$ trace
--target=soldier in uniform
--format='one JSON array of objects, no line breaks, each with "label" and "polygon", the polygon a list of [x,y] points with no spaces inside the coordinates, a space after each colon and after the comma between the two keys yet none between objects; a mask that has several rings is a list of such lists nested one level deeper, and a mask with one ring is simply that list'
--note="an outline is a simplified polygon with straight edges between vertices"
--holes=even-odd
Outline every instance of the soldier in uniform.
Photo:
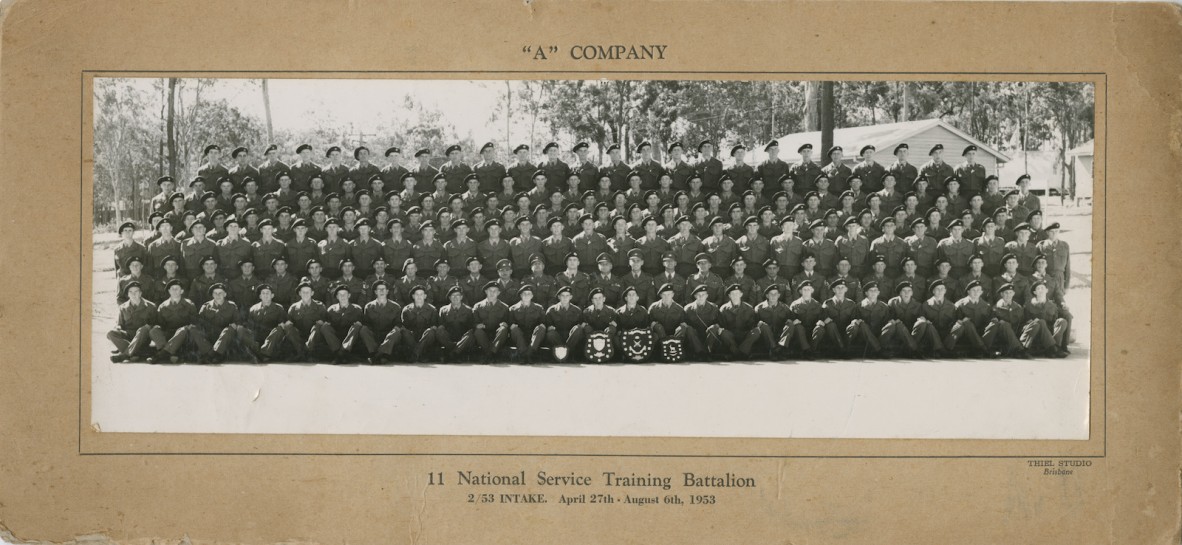
[{"label": "soldier in uniform", "polygon": [[517,356],[523,363],[531,364],[546,335],[546,310],[534,300],[534,287],[529,284],[523,284],[517,290],[518,302],[509,307],[509,335],[517,348]]},{"label": "soldier in uniform", "polygon": [[955,173],[950,165],[943,161],[942,154],[944,148],[942,144],[935,144],[929,151],[930,160],[919,168],[919,176],[926,178],[930,182],[929,192],[936,195],[945,193],[944,181],[950,177],[954,177]]},{"label": "soldier in uniform", "polygon": [[806,193],[815,190],[815,180],[822,175],[822,170],[821,166],[812,160],[813,145],[809,143],[805,143],[798,148],[798,152],[801,157],[801,161],[791,167],[790,173],[795,182],[795,188],[798,193]]},{"label": "soldier in uniform", "polygon": [[[689,326],[686,330],[686,338],[690,346],[690,352],[702,361],[711,361],[717,352],[720,339],[721,329],[719,325],[719,306],[709,300],[709,292],[708,287],[704,282],[688,290],[693,301],[685,306],[685,321]],[[707,257],[705,266],[710,265]],[[699,264],[700,269],[704,266]]]},{"label": "soldier in uniform", "polygon": [[1062,305],[1062,297],[1069,287],[1071,274],[1070,263],[1070,249],[1068,243],[1058,238],[1061,227],[1059,223],[1052,223],[1045,228],[1047,239],[1037,243],[1036,247],[1039,253],[1047,257],[1047,278],[1049,291],[1057,296],[1057,302]]},{"label": "soldier in uniform", "polygon": [[975,157],[977,152],[979,151],[977,145],[967,145],[962,152],[965,162],[955,169],[955,176],[961,180],[963,192],[969,196],[980,194],[985,188],[985,184],[986,172],[984,166],[976,162]]},{"label": "soldier in uniform", "polygon": [[998,329],[998,321],[993,315],[992,305],[980,298],[985,288],[978,280],[969,280],[965,286],[965,296],[956,302],[957,316],[958,320],[954,326],[946,344],[950,350],[954,350],[959,340],[963,337],[968,337],[971,346],[979,355],[995,358],[1001,356],[1000,352],[992,349]]},{"label": "soldier in uniform", "polygon": [[387,166],[380,171],[380,175],[387,190],[397,190],[402,184],[403,176],[410,172],[401,164],[401,147],[393,146],[385,150],[384,155],[387,161]]},{"label": "soldier in uniform", "polygon": [[725,290],[726,286],[723,282],[720,276],[711,271],[714,257],[704,252],[697,254],[694,258],[698,271],[689,277],[686,282],[687,288],[691,295],[694,293],[699,286],[704,286],[707,291],[707,300],[717,303],[722,301],[725,296]]},{"label": "soldier in uniform", "polygon": [[[933,352],[941,347],[939,339],[931,332],[931,324],[924,314],[923,303],[913,298],[914,291],[912,282],[904,281],[897,284],[895,288],[896,296],[886,303],[890,311],[890,320],[885,328],[893,328],[892,338],[898,338],[902,340],[910,355],[921,359],[925,357],[925,353],[920,350],[919,341],[930,341]],[[884,335],[883,346],[892,346],[896,343],[888,344]]]},{"label": "soldier in uniform", "polygon": [[165,362],[177,363],[181,361],[182,352],[196,327],[198,308],[188,299],[184,298],[185,289],[181,279],[172,279],[165,285],[169,297],[157,307],[156,314],[157,321],[150,327],[149,336],[157,351],[155,355],[148,358],[148,363]]},{"label": "soldier in uniform", "polygon": [[348,241],[339,237],[340,222],[335,218],[331,218],[326,221],[325,227],[326,231],[326,238],[318,243],[318,257],[324,269],[324,274],[331,279],[336,279],[341,275],[340,267],[341,261],[351,256],[351,247]]},{"label": "soldier in uniform", "polygon": [[880,287],[875,281],[862,286],[863,297],[858,304],[857,320],[859,324],[850,334],[851,344],[861,341],[871,352],[880,354],[884,357],[893,357],[893,351],[883,351],[884,346],[891,346],[898,326],[891,323],[891,311],[887,304],[879,300]]},{"label": "soldier in uniform", "polygon": [[308,237],[308,225],[304,219],[297,219],[292,224],[292,229],[295,237],[285,243],[285,252],[289,260],[293,265],[292,274],[298,277],[306,273],[306,261],[319,257],[319,249],[316,241]]},{"label": "soldier in uniform", "polygon": [[[756,342],[770,334],[770,330],[761,329],[761,324],[753,306],[743,300],[744,294],[743,287],[738,284],[732,284],[726,288],[727,302],[720,307],[718,313],[719,337],[722,345],[727,351],[731,359],[748,359],[752,356]],[[767,328],[766,324],[762,324],[763,328]]]},{"label": "soldier in uniform", "polygon": [[136,361],[150,348],[152,327],[157,326],[157,305],[142,297],[144,286],[141,282],[133,280],[127,283],[121,290],[122,298],[126,299],[119,306],[116,328],[107,332],[107,338],[116,348],[116,352],[110,358],[111,362]]},{"label": "soldier in uniform", "polygon": [[[773,282],[761,287],[755,287],[763,296],[764,300],[755,306],[753,310],[758,320],[757,329],[768,347],[769,355],[772,359],[782,358],[790,333],[790,326],[793,321],[792,314],[787,305],[780,301],[781,294],[787,284],[777,282]],[[768,261],[774,263],[774,259]],[[764,278],[772,278],[770,275]]]},{"label": "soldier in uniform", "polygon": [[240,318],[244,320],[247,316],[251,307],[258,302],[256,287],[263,283],[262,279],[254,274],[254,263],[249,260],[239,260],[238,265],[240,276],[226,282],[229,299],[236,304],[240,313]]},{"label": "soldier in uniform", "polygon": [[1024,346],[1018,337],[1018,332],[1022,331],[1025,324],[1024,309],[1021,304],[1014,300],[1016,290],[1014,284],[1004,283],[997,288],[997,301],[992,309],[996,328],[1001,338],[994,341],[1004,347],[1003,354],[1008,357],[1029,358]]},{"label": "soldier in uniform", "polygon": [[[767,182],[777,182],[782,177],[789,174],[792,167],[779,158],[779,144],[777,140],[772,140],[765,145],[764,151],[768,155],[767,159],[757,167],[755,176]],[[779,189],[778,186],[774,186],[770,184],[764,188],[762,197],[768,198]]]},{"label": "soldier in uniform", "polygon": [[473,327],[475,323],[474,315],[471,307],[464,303],[464,289],[459,286],[452,286],[447,293],[449,304],[439,309],[439,324],[435,329],[435,335],[439,343],[444,349],[439,363],[444,363],[449,357],[454,361],[458,361],[474,347]]},{"label": "soldier in uniform", "polygon": [[[400,316],[403,343],[412,349],[410,363],[418,363],[426,351],[438,346],[436,335],[436,327],[439,322],[439,311],[427,301],[427,290],[422,284],[418,284],[409,289],[411,302],[402,308]],[[389,347],[384,341],[379,347],[379,351],[383,353],[382,360],[388,358],[393,351],[385,351]]]},{"label": "soldier in uniform", "polygon": [[653,277],[644,271],[645,261],[645,256],[642,250],[638,248],[632,248],[626,252],[629,270],[618,279],[622,290],[635,289],[639,298],[640,304],[645,305],[651,304],[657,299],[656,288]]},{"label": "soldier in uniform", "polygon": [[949,275],[957,279],[965,275],[968,271],[969,260],[975,251],[973,243],[962,238],[964,223],[958,219],[949,223],[950,236],[937,244],[937,255],[949,261],[953,265]]},{"label": "soldier in uniform", "polygon": [[229,176],[229,171],[221,164],[221,149],[219,145],[214,144],[205,146],[203,153],[203,158],[204,162],[198,169],[197,176],[205,180],[211,180],[216,181]]},{"label": "soldier in uniform", "polygon": [[[684,149],[680,141],[675,141],[669,144],[667,151],[670,157],[669,161],[663,168],[662,175],[668,175],[671,179],[671,188],[675,191],[684,191],[689,189],[689,180],[691,176],[695,174],[694,168],[684,160]],[[654,185],[648,187],[644,187],[645,190],[653,190],[658,187]]]},{"label": "soldier in uniform", "polygon": [[[149,202],[151,211],[163,213],[169,212],[172,208],[171,202],[171,198],[175,192],[175,184],[174,179],[170,176],[162,176],[157,179],[157,183],[159,191],[157,195],[153,196]],[[182,208],[184,203],[184,197],[182,193],[181,200]]]},{"label": "soldier in uniform", "polygon": [[1018,188],[1018,204],[1026,210],[1032,211],[1041,209],[1041,202],[1037,195],[1032,194],[1029,190],[1029,186],[1031,179],[1030,175],[1026,174],[1021,174],[1015,183]]},{"label": "soldier in uniform", "polygon": [[[220,283],[216,283],[208,288],[209,300],[203,304],[197,314],[197,327],[192,331],[193,341],[197,348],[201,363],[219,363],[225,360],[232,344],[235,342],[240,314],[236,304],[228,300],[226,287]],[[209,339],[215,339],[211,345]]]},{"label": "soldier in uniform", "polygon": [[[232,325],[236,332],[236,338],[246,350],[248,356],[256,363],[265,363],[271,361],[282,344],[285,337],[285,331],[282,326],[287,320],[287,309],[274,301],[275,289],[268,284],[263,283],[255,286],[254,298],[259,301],[247,308],[244,322]],[[263,340],[260,346],[259,339]]]},{"label": "soldier in uniform", "polygon": [[141,285],[141,295],[155,283],[154,279],[150,276],[143,273],[144,267],[144,258],[137,255],[133,255],[126,260],[125,265],[129,272],[118,279],[118,294],[116,299],[117,303],[122,304],[128,300],[126,293],[126,287],[132,283],[137,283]]},{"label": "soldier in uniform", "polygon": [[632,165],[632,169],[639,173],[642,181],[642,189],[646,190],[657,189],[659,186],[658,181],[662,175],[666,173],[665,169],[657,162],[653,159],[651,145],[648,141],[642,141],[635,149],[636,153],[640,155],[640,159]]},{"label": "soldier in uniform", "polygon": [[532,180],[538,167],[529,161],[530,146],[523,144],[519,144],[514,150],[515,162],[507,170],[507,174],[514,179],[514,189],[519,192],[523,191],[527,191],[533,186]]},{"label": "soldier in uniform", "polygon": [[311,178],[323,175],[321,167],[312,161],[312,153],[313,149],[310,145],[305,143],[296,148],[296,152],[299,158],[290,168],[292,176],[293,189],[298,192],[306,192],[311,190]]},{"label": "soldier in uniform", "polygon": [[709,140],[702,140],[697,147],[699,158],[697,162],[693,165],[695,174],[701,178],[703,182],[703,190],[709,192],[718,192],[721,186],[720,181],[724,171],[723,163],[716,156],[716,149],[713,143]]},{"label": "soldier in uniform", "polygon": [[664,283],[658,290],[658,300],[649,305],[648,312],[651,322],[650,326],[653,333],[653,342],[658,344],[662,341],[669,338],[684,340],[689,326],[686,322],[686,313],[683,305],[676,301],[677,287],[669,283]]},{"label": "soldier in uniform", "polygon": [[329,160],[328,164],[321,167],[322,175],[325,186],[326,193],[339,193],[341,189],[341,182],[349,177],[349,169],[342,163],[342,149],[338,146],[331,146],[326,152],[325,157]]},{"label": "soldier in uniform", "polygon": [[1025,306],[1025,312],[1028,325],[1023,331],[1022,340],[1027,348],[1037,354],[1060,358],[1066,357],[1069,353],[1067,346],[1069,342],[1070,324],[1072,318],[1065,308],[1048,299],[1048,284],[1040,279],[1032,283],[1032,296]]},{"label": "soldier in uniform", "polygon": [[543,149],[543,154],[547,160],[538,165],[538,168],[544,172],[548,180],[555,184],[560,184],[567,180],[572,174],[571,168],[559,158],[560,148],[556,142],[548,142]]},{"label": "soldier in uniform", "polygon": [[848,287],[843,279],[838,279],[829,284],[829,289],[832,296],[822,303],[823,316],[822,320],[824,333],[822,339],[828,339],[825,343],[833,350],[835,355],[844,357],[848,355],[847,351],[850,343],[849,337],[852,331],[858,330],[861,326],[861,322],[855,322],[858,310],[858,304],[845,297]]},{"label": "soldier in uniform", "polygon": [[142,261],[147,255],[147,249],[133,238],[136,230],[134,222],[126,221],[121,224],[118,230],[121,238],[119,245],[114,249],[116,277],[120,277],[130,273],[127,267],[128,259],[134,256],[139,257]]},{"label": "soldier in uniform", "polygon": [[188,296],[197,306],[203,305],[208,299],[210,288],[214,285],[223,283],[224,279],[218,272],[218,263],[215,257],[211,256],[206,256],[201,260],[200,265],[202,273],[193,277],[190,286]]},{"label": "soldier in uniform", "polygon": [[747,149],[745,145],[741,144],[737,144],[731,148],[731,155],[733,159],[733,164],[725,171],[725,176],[732,180],[734,184],[734,193],[741,193],[749,188],[749,182],[755,175],[755,169],[751,166],[745,163],[745,157]]},{"label": "soldier in uniform", "polygon": [[918,176],[918,169],[913,165],[908,162],[907,158],[909,151],[909,146],[905,143],[901,143],[894,148],[893,153],[896,157],[896,161],[890,166],[888,170],[895,178],[900,192],[906,193],[912,191],[914,182]]},{"label": "soldier in uniform", "polygon": [[456,143],[448,147],[445,152],[448,162],[443,165],[439,168],[439,173],[444,176],[446,191],[450,194],[457,194],[463,192],[465,187],[464,180],[469,174],[473,174],[472,168],[462,161],[462,147]]},{"label": "soldier in uniform", "polygon": [[281,326],[285,333],[285,338],[292,348],[295,355],[292,361],[301,362],[309,361],[309,354],[319,350],[323,341],[320,332],[320,326],[325,323],[326,315],[326,307],[321,300],[315,299],[315,289],[313,285],[305,280],[298,285],[296,290],[299,299],[287,309],[287,319]]},{"label": "soldier in uniform", "polygon": [[789,305],[789,310],[793,319],[787,326],[788,330],[781,339],[781,343],[786,351],[791,351],[794,343],[796,347],[796,354],[804,358],[813,358],[822,345],[825,334],[825,312],[820,302],[813,298],[814,286],[812,280],[801,280],[795,289],[800,296]]},{"label": "soldier in uniform", "polygon": [[353,291],[349,286],[342,283],[335,286],[331,292],[336,302],[327,308],[324,321],[319,326],[320,333],[329,352],[333,357],[333,363],[342,364],[350,362],[354,351],[361,347],[357,341],[362,326],[363,312],[360,306],[352,302]]},{"label": "soldier in uniform", "polygon": [[[944,297],[948,290],[943,279],[938,278],[930,282],[928,292],[932,296],[923,304],[923,315],[929,323],[929,335],[932,339],[933,353],[936,357],[942,357],[954,348],[957,343],[957,338],[953,334],[953,329],[961,320],[956,307]],[[958,329],[957,335],[961,334]]]},{"label": "soldier in uniform", "polygon": [[830,163],[822,168],[821,175],[827,178],[829,183],[829,191],[839,194],[849,188],[848,187],[847,179],[851,176],[852,172],[850,168],[844,164],[843,154],[843,150],[841,146],[834,146],[829,149],[827,153]]},{"label": "soldier in uniform", "polygon": [[472,308],[474,327],[472,334],[481,352],[481,363],[487,364],[494,359],[508,341],[510,333],[510,307],[498,299],[502,285],[495,281],[486,283],[483,288],[485,297]]},{"label": "soldier in uniform", "polygon": [[851,175],[859,177],[865,184],[865,191],[869,193],[877,192],[883,189],[882,182],[883,178],[887,171],[883,166],[874,160],[873,155],[876,151],[876,147],[872,145],[865,145],[860,150],[859,155],[862,159],[852,170]]},{"label": "soldier in uniform", "polygon": [[564,347],[568,352],[572,352],[578,348],[583,340],[583,312],[579,306],[571,303],[574,295],[570,285],[564,285],[557,288],[556,295],[559,301],[547,309],[545,322],[547,327],[546,340],[552,348]]}]

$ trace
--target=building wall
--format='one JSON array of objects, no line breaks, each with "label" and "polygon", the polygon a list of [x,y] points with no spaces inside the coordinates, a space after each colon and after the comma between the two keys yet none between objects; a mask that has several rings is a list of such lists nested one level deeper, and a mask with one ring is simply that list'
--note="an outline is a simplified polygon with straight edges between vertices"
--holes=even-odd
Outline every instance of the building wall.
[{"label": "building wall", "polygon": [[[944,148],[943,155],[944,160],[955,168],[964,162],[961,152],[970,142],[943,127],[935,126],[915,135],[910,137],[905,141],[910,147],[909,162],[918,166],[930,160],[927,154],[931,147],[938,143],[943,144]],[[997,158],[988,152],[978,151],[976,156],[977,162],[983,165],[989,174],[998,174],[998,165]],[[894,144],[889,147],[876,150],[874,157],[876,161],[884,165],[891,165],[896,159],[893,154]],[[852,165],[860,159],[855,155],[863,144],[844,148],[846,163]]]}]

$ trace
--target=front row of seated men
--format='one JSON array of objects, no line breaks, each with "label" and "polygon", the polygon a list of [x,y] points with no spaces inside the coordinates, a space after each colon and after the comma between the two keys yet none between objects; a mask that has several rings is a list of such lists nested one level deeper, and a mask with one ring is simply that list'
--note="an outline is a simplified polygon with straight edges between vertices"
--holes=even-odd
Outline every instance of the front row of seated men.
[{"label": "front row of seated men", "polygon": [[[215,282],[201,294],[209,298],[199,306],[186,297],[186,284],[175,278],[162,286],[166,299],[158,304],[143,297],[149,288],[134,280],[122,285],[117,327],[106,336],[116,346],[111,361],[182,362],[218,363],[229,358],[258,362],[365,361],[375,364],[432,360],[457,363],[478,356],[481,362],[506,361],[535,362],[542,354],[542,347],[563,348],[577,360],[583,343],[591,333],[605,332],[616,345],[616,359],[621,359],[623,333],[634,330],[650,330],[654,344],[670,338],[681,340],[690,359],[700,361],[753,359],[876,358],[903,356],[916,358],[979,357],[1066,357],[1070,333],[1071,313],[1048,298],[1049,287],[1042,279],[1032,283],[1025,305],[1015,300],[1016,286],[1007,282],[995,289],[996,303],[984,301],[982,284],[972,279],[961,288],[964,297],[954,301],[945,298],[948,288],[942,278],[922,287],[930,297],[923,301],[913,298],[916,286],[907,280],[886,288],[895,295],[883,302],[880,284],[872,280],[860,285],[861,301],[849,298],[846,280],[839,278],[819,287],[809,280],[798,282],[791,303],[783,300],[788,287],[774,282],[761,289],[763,300],[754,306],[744,300],[744,287],[735,283],[725,288],[725,303],[710,302],[706,284],[690,289],[691,303],[677,303],[673,284],[660,285],[657,300],[645,307],[635,286],[624,288],[622,307],[608,306],[602,288],[592,288],[586,308],[573,304],[570,286],[557,288],[557,303],[546,308],[535,302],[533,284],[521,285],[511,306],[501,300],[501,285],[491,281],[483,286],[484,298],[472,306],[464,303],[465,289],[455,284],[446,293],[447,303],[438,309],[428,301],[428,287],[410,286],[410,302],[404,306],[390,298],[391,285],[380,279],[370,286],[373,298],[359,306],[350,285],[339,283],[329,289],[328,305],[314,297],[316,286],[305,280],[296,287],[297,300],[287,308],[276,302],[276,288],[264,282],[253,289],[258,302],[243,311],[229,298],[227,285]],[[817,287],[832,295],[823,301],[812,298]]]}]

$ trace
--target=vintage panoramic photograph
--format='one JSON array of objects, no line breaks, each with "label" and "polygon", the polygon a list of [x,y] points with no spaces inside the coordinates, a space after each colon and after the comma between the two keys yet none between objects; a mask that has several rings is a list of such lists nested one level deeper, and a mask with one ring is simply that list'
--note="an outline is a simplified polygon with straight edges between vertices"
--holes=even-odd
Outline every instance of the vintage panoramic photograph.
[{"label": "vintage panoramic photograph", "polygon": [[1091,370],[1094,84],[1064,81],[508,80],[96,77],[91,80],[93,159],[91,425],[103,431],[203,433],[294,433],[872,438],[1088,439]]}]

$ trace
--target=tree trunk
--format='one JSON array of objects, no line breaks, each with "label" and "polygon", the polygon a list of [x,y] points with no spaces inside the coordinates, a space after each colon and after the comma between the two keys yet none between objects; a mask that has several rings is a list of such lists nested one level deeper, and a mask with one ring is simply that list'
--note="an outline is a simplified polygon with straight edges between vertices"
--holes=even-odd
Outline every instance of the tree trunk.
[{"label": "tree trunk", "polygon": [[268,143],[273,143],[274,139],[273,134],[272,116],[269,95],[269,90],[268,79],[262,79],[261,84],[262,95],[264,103],[265,109],[267,128]]},{"label": "tree trunk", "polygon": [[834,83],[831,81],[821,82],[819,117],[821,136],[821,147],[820,151],[822,160],[821,162],[822,166],[827,165],[830,161],[827,151],[833,146],[834,118],[835,109],[834,98]]},{"label": "tree trunk", "polygon": [[905,122],[910,120],[910,110],[912,99],[912,89],[911,82],[905,81],[901,83],[903,92],[902,93],[902,108],[901,119],[898,121]]},{"label": "tree trunk", "polygon": [[510,150],[514,147],[511,143],[511,129],[512,107],[512,95],[511,82],[506,79],[506,108],[505,112],[506,122],[506,126],[505,141]]},{"label": "tree trunk", "polygon": [[[175,110],[175,103],[177,80],[176,78],[169,78],[168,83],[167,113],[166,128],[168,172],[174,179],[177,178],[177,150],[176,133]],[[177,180],[177,188],[182,187],[180,180]]]},{"label": "tree trunk", "polygon": [[821,130],[820,111],[821,89],[822,83],[815,81],[806,81],[805,98],[805,102],[804,131],[816,131]]}]

